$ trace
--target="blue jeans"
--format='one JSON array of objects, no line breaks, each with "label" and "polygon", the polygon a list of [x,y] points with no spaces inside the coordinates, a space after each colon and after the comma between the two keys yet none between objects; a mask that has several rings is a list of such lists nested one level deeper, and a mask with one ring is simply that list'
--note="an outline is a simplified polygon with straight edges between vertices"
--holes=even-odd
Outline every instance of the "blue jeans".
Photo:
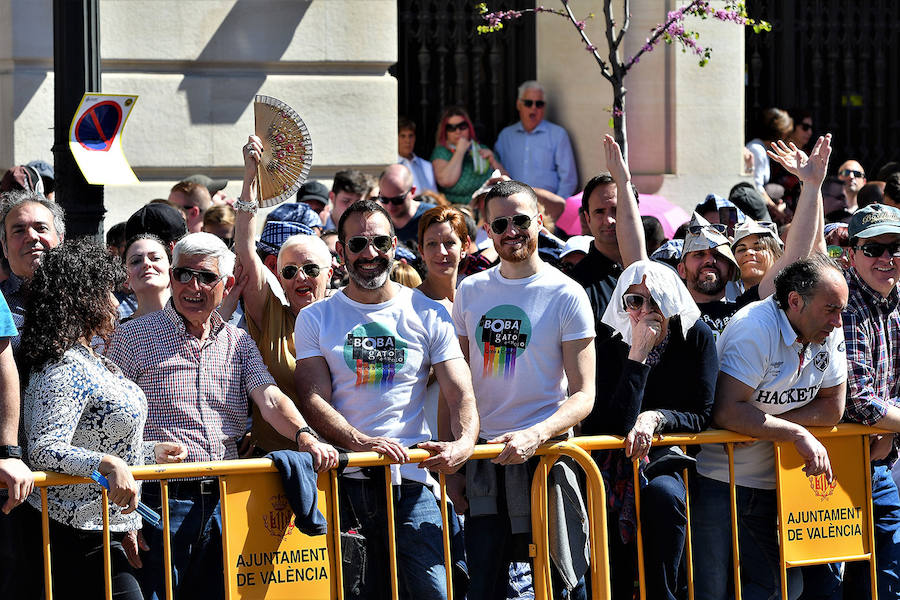
[{"label": "blue jeans", "polygon": [[[446,600],[446,572],[444,566],[440,511],[434,494],[422,483],[408,482],[394,487],[395,532],[398,566],[398,578],[400,598]],[[366,589],[362,597],[369,599],[390,598],[390,579],[387,530],[387,508],[383,479],[358,480],[344,477],[340,481],[341,524],[344,529],[355,528],[366,538]]]},{"label": "blue jeans", "polygon": [[[876,562],[878,573],[877,587],[879,600],[900,600],[900,496],[890,469],[885,464],[872,464],[872,484]],[[812,588],[808,593],[804,593],[803,600],[828,600],[841,597],[841,574],[835,570],[833,564],[810,568],[805,568],[804,572]],[[845,564],[843,587],[845,598],[867,598],[870,594],[869,562],[853,562]]]},{"label": "blue jeans", "polygon": [[[732,597],[733,590],[729,581],[732,571],[731,548],[731,525],[729,484],[698,475],[691,490],[692,536],[695,595],[696,600],[723,600]],[[737,486],[737,512],[739,547],[741,566],[741,587],[743,600],[772,600],[780,598],[780,559],[776,527],[777,503],[775,490],[755,489]],[[800,569],[788,569],[788,593],[790,600],[796,599],[804,588]]]},{"label": "blue jeans", "polygon": [[[199,482],[170,482],[169,489],[170,531],[172,538],[173,591],[175,599],[210,598],[224,598],[224,574],[222,542],[222,527],[217,482],[209,482],[205,490],[212,493],[202,494],[199,490]],[[158,526],[151,526],[145,522],[141,531],[151,550],[141,553],[143,568],[137,571],[144,597],[150,600],[165,599],[165,590],[162,520]],[[142,487],[142,501],[162,515],[159,484],[153,482],[147,482]],[[191,486],[198,488],[195,492],[189,491]]]}]

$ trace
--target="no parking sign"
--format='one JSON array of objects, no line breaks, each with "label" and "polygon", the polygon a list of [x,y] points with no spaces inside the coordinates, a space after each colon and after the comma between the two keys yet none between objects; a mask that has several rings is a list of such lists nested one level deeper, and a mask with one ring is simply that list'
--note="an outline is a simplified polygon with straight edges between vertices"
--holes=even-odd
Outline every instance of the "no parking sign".
[{"label": "no parking sign", "polygon": [[97,185],[133,184],[138,182],[124,155],[121,144],[121,138],[125,124],[137,99],[135,95],[85,93],[74,116],[69,133],[69,144],[71,151],[85,178],[89,183]]}]

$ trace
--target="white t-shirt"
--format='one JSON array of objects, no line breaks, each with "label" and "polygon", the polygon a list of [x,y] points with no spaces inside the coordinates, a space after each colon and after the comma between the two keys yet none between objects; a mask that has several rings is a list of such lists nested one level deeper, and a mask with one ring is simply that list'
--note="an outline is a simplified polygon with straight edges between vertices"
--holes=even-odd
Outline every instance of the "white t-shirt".
[{"label": "white t-shirt", "polygon": [[[425,416],[425,393],[430,366],[463,356],[448,313],[444,306],[409,288],[389,282],[399,288],[394,299],[378,304],[361,304],[350,299],[342,290],[301,310],[295,325],[296,359],[324,356],[329,368],[332,384],[332,405],[355,428],[367,435],[395,438],[406,448],[432,438]],[[427,471],[412,463],[394,471],[394,482],[399,483],[397,473],[410,480],[426,482]]]},{"label": "white t-shirt", "polygon": [[[717,346],[721,371],[754,389],[749,403],[766,414],[777,415],[804,406],[813,400],[821,387],[833,387],[847,380],[847,368],[842,327],[833,330],[822,345],[811,343],[804,349],[784,312],[775,305],[774,295],[765,300],[748,305],[735,314],[718,339]],[[737,485],[760,489],[775,489],[774,447],[772,443],[762,441],[734,449],[735,477]],[[728,458],[723,444],[703,445],[698,457],[698,472],[707,477],[728,483]]]},{"label": "white t-shirt", "polygon": [[587,295],[582,287],[553,267],[543,264],[538,274],[522,279],[507,279],[500,274],[499,266],[468,277],[459,285],[453,307],[453,320],[457,334],[468,338],[470,363],[481,426],[480,436],[486,440],[508,432],[524,429],[549,418],[567,398],[567,381],[563,366],[562,342],[595,337],[594,318]]}]

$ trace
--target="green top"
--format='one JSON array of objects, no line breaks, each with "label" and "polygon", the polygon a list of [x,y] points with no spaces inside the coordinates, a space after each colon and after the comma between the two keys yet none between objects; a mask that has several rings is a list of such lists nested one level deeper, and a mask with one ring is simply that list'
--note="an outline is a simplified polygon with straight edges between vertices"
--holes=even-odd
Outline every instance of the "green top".
[{"label": "green top", "polygon": [[[469,204],[475,191],[490,177],[490,168],[484,173],[475,173],[471,154],[467,151],[463,160],[461,173],[459,178],[453,186],[448,188],[439,185],[439,189],[452,204]],[[445,147],[438,145],[434,150],[431,156],[432,162],[436,159],[450,161],[453,155],[452,151]]]}]

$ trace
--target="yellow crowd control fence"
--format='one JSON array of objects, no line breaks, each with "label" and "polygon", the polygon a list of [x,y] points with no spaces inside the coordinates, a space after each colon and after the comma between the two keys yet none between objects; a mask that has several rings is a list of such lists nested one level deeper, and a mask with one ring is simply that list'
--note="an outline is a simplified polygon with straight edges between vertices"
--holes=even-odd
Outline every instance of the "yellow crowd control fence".
[{"label": "yellow crowd control fence", "polygon": [[[337,471],[333,470],[318,475],[319,508],[329,524],[326,536],[306,536],[297,529],[276,469],[269,459],[242,460],[134,467],[132,471],[137,480],[160,480],[163,527],[169,531],[168,480],[192,477],[218,478],[223,528],[223,558],[226,596],[229,600],[267,598],[343,599],[343,581]],[[868,435],[882,431],[850,423],[831,428],[811,428],[811,432],[826,446],[836,475],[833,481],[803,474],[803,461],[791,444],[776,444],[782,595],[786,598],[786,568],[844,561],[869,561],[873,598],[877,598]],[[551,598],[547,494],[550,467],[564,455],[572,459],[583,470],[590,527],[590,577],[593,599],[611,598],[607,538],[607,502],[602,476],[589,452],[623,448],[623,439],[612,436],[576,437],[540,447],[536,454],[539,460],[532,484],[532,554],[535,597],[540,600]],[[753,439],[731,432],[714,430],[698,434],[657,437],[653,445],[681,446],[726,444],[731,482],[731,520],[735,598],[741,599],[733,446]],[[385,485],[392,599],[398,599],[399,589],[389,460],[375,453],[349,454],[348,467],[382,467],[386,470]],[[35,481],[41,497],[44,582],[47,600],[52,600],[50,544],[47,498],[48,486],[92,484],[92,480],[52,473],[35,473]],[[448,598],[453,597],[448,511],[445,476],[440,475],[440,504]],[[107,600],[112,598],[107,493],[102,489],[104,520],[104,571]],[[690,530],[690,504],[688,500],[686,552],[689,598],[693,600],[694,574]],[[646,600],[641,523],[637,518],[637,549],[640,598]],[[477,445],[471,461],[495,458],[503,448],[497,445]],[[825,510],[835,517],[827,526],[809,527],[811,517]],[[172,549],[170,536],[164,536],[164,564],[171,565]],[[420,462],[430,456],[424,450],[410,450],[411,462]],[[171,568],[166,573],[166,599],[173,599]],[[636,513],[640,515],[640,486],[635,465]],[[683,473],[690,500],[688,472]]]}]

